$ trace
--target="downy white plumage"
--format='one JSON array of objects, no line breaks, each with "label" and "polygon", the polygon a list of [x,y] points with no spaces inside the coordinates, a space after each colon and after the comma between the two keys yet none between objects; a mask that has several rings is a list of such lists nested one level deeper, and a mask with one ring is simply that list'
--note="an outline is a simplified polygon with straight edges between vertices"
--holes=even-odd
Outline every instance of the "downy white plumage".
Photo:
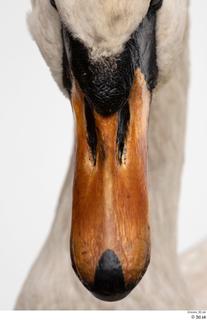
[{"label": "downy white plumage", "polygon": [[[149,177],[150,215],[152,235],[152,252],[151,263],[145,276],[136,289],[126,298],[122,302],[111,303],[103,302],[96,299],[79,283],[70,265],[68,243],[69,239],[71,214],[72,208],[73,159],[61,194],[55,220],[48,239],[30,272],[17,301],[16,309],[185,309],[206,308],[204,299],[200,292],[190,292],[188,285],[194,287],[186,280],[193,278],[194,269],[189,255],[182,263],[186,274],[182,274],[178,256],[176,252],[176,232],[177,210],[181,170],[182,172],[187,97],[188,81],[188,0],[163,0],[163,6],[157,14],[157,60],[159,72],[158,85],[153,95],[149,126]],[[28,15],[28,23],[30,31],[51,71],[54,78],[62,92],[68,97],[68,94],[62,83],[62,55],[61,18],[75,36],[87,47],[92,48],[91,59],[96,59],[103,55],[109,56],[121,52],[124,44],[129,38],[131,34],[138,26],[147,12],[151,0],[116,0],[112,1],[92,0],[83,1],[79,0],[56,0],[57,12],[51,5],[49,0],[32,0],[33,11]],[[192,265],[188,268],[184,262],[190,260]],[[204,273],[204,269],[200,269],[200,273]],[[206,251],[202,246],[202,252]]]}]

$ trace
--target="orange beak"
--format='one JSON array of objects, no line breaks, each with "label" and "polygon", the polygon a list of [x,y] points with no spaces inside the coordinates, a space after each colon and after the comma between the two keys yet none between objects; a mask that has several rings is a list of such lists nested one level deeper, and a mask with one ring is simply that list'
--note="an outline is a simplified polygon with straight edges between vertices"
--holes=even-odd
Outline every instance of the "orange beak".
[{"label": "orange beak", "polygon": [[96,160],[95,164],[88,142],[87,124],[86,122],[84,96],[75,79],[72,86],[71,100],[74,111],[76,138],[75,150],[76,154],[73,193],[73,207],[71,237],[70,242],[72,265],[77,275],[83,284],[93,295],[102,300],[109,301],[115,301],[124,298],[138,283],[145,273],[150,260],[150,237],[149,214],[148,185],[148,151],[147,136],[149,111],[151,96],[141,71],[136,69],[133,87],[128,102],[129,106],[130,118],[125,136],[123,153],[120,158],[117,143],[118,113],[104,117],[94,111],[97,139]]}]

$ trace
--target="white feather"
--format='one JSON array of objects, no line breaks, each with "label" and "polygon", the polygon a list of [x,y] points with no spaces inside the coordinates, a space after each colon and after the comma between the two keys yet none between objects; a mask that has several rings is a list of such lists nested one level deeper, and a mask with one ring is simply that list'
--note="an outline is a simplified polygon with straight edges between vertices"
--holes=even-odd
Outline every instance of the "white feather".
[{"label": "white feather", "polygon": [[89,0],[85,1],[79,0],[56,0],[56,4],[61,17],[64,22],[72,32],[74,36],[78,38],[88,47],[92,48],[92,55],[94,58],[98,58],[102,55],[106,56],[119,53],[123,49],[123,45],[129,38],[132,33],[138,26],[146,14],[148,10],[150,0],[132,0],[128,1],[124,0],[95,0]]},{"label": "white feather", "polygon": [[[62,92],[68,97],[68,94],[62,83],[62,50],[61,27],[61,20],[65,23],[72,33],[74,37],[76,37],[85,44],[85,46],[92,49],[93,57],[97,58],[103,55],[113,55],[121,52],[125,42],[129,39],[131,34],[138,26],[148,11],[150,0],[83,0],[56,0],[58,12],[52,7],[49,0],[32,0],[33,10],[28,16],[28,23],[30,31],[51,71],[54,78]],[[181,53],[183,49],[183,40],[186,23],[187,14],[188,0],[164,0],[163,5],[157,14],[157,59],[159,71],[158,88],[169,80],[178,62]]]},{"label": "white feather", "polygon": [[[75,275],[69,262],[68,247],[72,208],[71,207],[73,172],[73,166],[72,161],[61,195],[55,220],[50,234],[40,254],[30,272],[17,301],[16,309],[112,309],[199,309],[206,309],[206,289],[201,290],[200,284],[206,272],[206,266],[200,266],[199,259],[199,254],[205,254],[205,246],[194,250],[190,255],[184,257],[183,268],[193,290],[190,291],[181,272],[176,251],[176,218],[181,171],[182,171],[184,142],[188,80],[188,27],[186,22],[187,10],[187,0],[164,0],[162,9],[158,12],[157,33],[157,44],[158,64],[160,73],[159,80],[160,85],[153,96],[150,118],[149,131],[149,185],[152,239],[152,258],[147,273],[137,288],[125,299],[116,303],[108,303],[97,300],[84,288]],[[54,77],[61,89],[65,92],[62,83],[62,46],[60,28],[60,16],[50,4],[48,0],[32,0],[33,10],[28,19],[31,32],[39,47]],[[86,25],[86,20],[79,30],[79,20],[69,21],[71,16],[76,14],[85,19],[84,14],[88,9],[84,8],[84,4],[94,4],[93,15],[100,12],[97,8],[105,3],[110,3],[106,0],[56,0],[62,18],[75,35],[88,46],[90,41],[94,42],[94,48],[98,48],[99,43],[89,28],[97,22],[88,20],[89,25],[85,31],[82,26]],[[130,33],[147,10],[145,6],[150,1],[120,0],[124,7],[124,3],[133,3],[132,7],[139,3],[140,11],[136,7],[137,20],[133,18],[130,24]],[[108,45],[102,43],[109,52],[114,53],[118,47],[124,43],[124,39],[118,44],[114,43],[114,47],[109,50],[110,36],[109,34]],[[118,34],[121,24],[117,23],[113,36]],[[196,256],[198,262],[195,269],[192,254]],[[98,25],[107,22],[100,19],[96,26],[98,32]],[[113,5],[109,5],[109,13],[113,11]],[[197,294],[198,304],[193,299]],[[196,282],[191,280],[196,277]],[[114,0],[113,4],[119,2]],[[168,84],[163,85],[167,80]],[[193,287],[194,282],[197,286]]]}]

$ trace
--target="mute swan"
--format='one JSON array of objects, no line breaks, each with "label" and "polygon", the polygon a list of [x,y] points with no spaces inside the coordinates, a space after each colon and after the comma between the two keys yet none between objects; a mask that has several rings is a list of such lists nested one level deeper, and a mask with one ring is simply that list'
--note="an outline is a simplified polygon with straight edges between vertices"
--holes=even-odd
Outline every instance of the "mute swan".
[{"label": "mute swan", "polygon": [[[94,133],[87,127],[89,144],[91,151],[89,160],[94,166],[104,158],[106,147],[111,147],[109,143],[101,142],[106,124],[100,115],[121,114],[120,107],[124,106],[130,94],[130,122],[140,117],[133,112],[133,97],[137,98],[137,93],[143,86],[142,95],[148,106],[151,98],[149,93],[154,89],[150,114],[149,135],[149,155],[150,215],[152,234],[152,258],[147,272],[140,284],[126,299],[113,305],[97,300],[88,294],[84,288],[80,286],[69,267],[68,256],[68,243],[70,227],[73,177],[73,160],[61,195],[56,217],[51,233],[24,286],[17,303],[16,309],[44,309],[105,308],[162,309],[193,308],[193,301],[181,274],[176,253],[176,214],[180,176],[182,164],[185,123],[186,99],[188,72],[187,51],[187,1],[143,1],[135,0],[126,5],[126,1],[122,1],[119,8],[117,1],[113,1],[114,6],[107,0],[103,6],[102,1],[88,1],[85,7],[81,1],[32,1],[33,11],[29,18],[30,29],[54,77],[61,89],[67,96],[70,92],[77,119],[77,134],[78,146],[83,142],[83,135],[78,135],[82,128],[79,120],[81,90],[94,106],[95,120],[102,135],[97,138],[98,142],[94,143]],[[136,68],[135,76],[118,90],[121,86],[112,88],[115,93],[117,104],[110,97],[99,97],[91,88],[91,79],[103,87],[107,94],[112,89],[100,81],[104,78],[99,61],[106,63],[108,72],[113,68],[127,71],[127,76],[131,75],[127,65],[119,64],[115,58],[125,53],[126,43],[130,46],[140,45],[139,57],[132,56],[134,60],[146,55],[146,51],[150,50],[144,62],[136,61],[132,69]],[[149,261],[150,238],[148,222],[147,176],[143,180],[143,175],[138,180],[145,184],[142,190],[145,195],[138,200],[143,201],[145,214],[142,223],[144,227],[139,229],[134,219],[129,228],[135,228],[135,233],[143,237],[142,252],[134,254],[139,260],[134,263],[142,266],[134,276],[133,283],[137,283],[145,272]],[[72,254],[74,268],[85,285],[97,296],[103,296],[104,285],[101,292],[93,288],[87,277],[91,269],[85,274],[85,264],[82,271],[82,254],[84,258],[88,250],[73,252],[74,245],[79,248],[77,235],[81,232],[75,224],[77,220],[75,215],[72,232]],[[134,141],[129,129],[123,125],[124,135],[119,141],[118,159],[121,165],[125,160],[126,153],[132,152],[140,159],[139,150],[126,143],[125,135],[128,129],[129,141]],[[100,73],[94,78],[88,77],[84,84],[81,60],[77,53],[87,48],[91,60],[90,70],[94,67]],[[136,43],[137,32],[142,34],[141,29],[145,32],[147,27],[152,39],[149,49],[142,44],[131,44],[131,39]],[[78,207],[77,200],[81,191],[79,169],[75,175],[76,183],[73,191],[75,207],[73,211]],[[132,173],[146,172],[147,154],[146,142],[142,152],[144,161],[139,172],[133,169]],[[144,120],[140,122],[146,137],[146,125],[148,117],[148,110],[145,106]],[[112,195],[117,187],[113,185],[111,194],[106,188],[100,189],[100,194]],[[73,80],[68,72],[71,55],[74,62],[72,66]],[[88,231],[92,229],[98,232],[93,238],[97,239],[101,230],[90,224]],[[124,275],[128,272],[127,266],[119,255]],[[116,130],[116,120],[114,115],[114,120],[107,135]],[[153,27],[152,32],[147,24],[150,14],[153,17],[149,25]],[[131,203],[137,206],[136,197],[132,195]],[[62,64],[62,45],[63,41],[65,50]],[[94,264],[99,263],[100,253],[99,251]],[[111,176],[105,180],[111,186]],[[81,154],[75,158],[82,162]],[[111,82],[117,81],[112,77],[108,76]],[[124,234],[128,235],[124,222]],[[119,295],[125,295],[121,287]],[[85,226],[90,217],[86,215]],[[138,126],[136,122],[133,127],[135,131]],[[129,164],[133,167],[134,157]],[[126,152],[122,144],[127,144]],[[96,157],[96,144],[99,149]],[[72,47],[67,48],[69,40]],[[147,59],[152,65],[145,64]],[[86,172],[82,170],[81,177]],[[109,243],[116,241],[109,239]],[[130,240],[134,243],[135,237]],[[118,250],[116,243],[114,249]],[[99,15],[103,12],[103,18]],[[103,100],[103,106],[99,108]],[[84,164],[79,168],[84,168]]]}]

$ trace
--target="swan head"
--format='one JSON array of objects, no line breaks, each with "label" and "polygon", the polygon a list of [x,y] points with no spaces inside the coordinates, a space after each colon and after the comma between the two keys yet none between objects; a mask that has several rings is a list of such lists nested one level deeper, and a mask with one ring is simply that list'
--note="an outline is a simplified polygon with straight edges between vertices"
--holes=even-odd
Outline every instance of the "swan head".
[{"label": "swan head", "polygon": [[170,78],[182,52],[187,16],[187,0],[104,0],[32,0],[33,10],[28,17],[29,28],[51,70],[53,76],[63,93],[70,98],[74,113],[75,129],[75,167],[73,191],[73,209],[70,248],[73,269],[85,287],[97,298],[107,301],[115,301],[125,298],[142,278],[147,269],[150,259],[150,236],[147,168],[148,164],[147,136],[149,112],[153,92],[164,85]]}]

